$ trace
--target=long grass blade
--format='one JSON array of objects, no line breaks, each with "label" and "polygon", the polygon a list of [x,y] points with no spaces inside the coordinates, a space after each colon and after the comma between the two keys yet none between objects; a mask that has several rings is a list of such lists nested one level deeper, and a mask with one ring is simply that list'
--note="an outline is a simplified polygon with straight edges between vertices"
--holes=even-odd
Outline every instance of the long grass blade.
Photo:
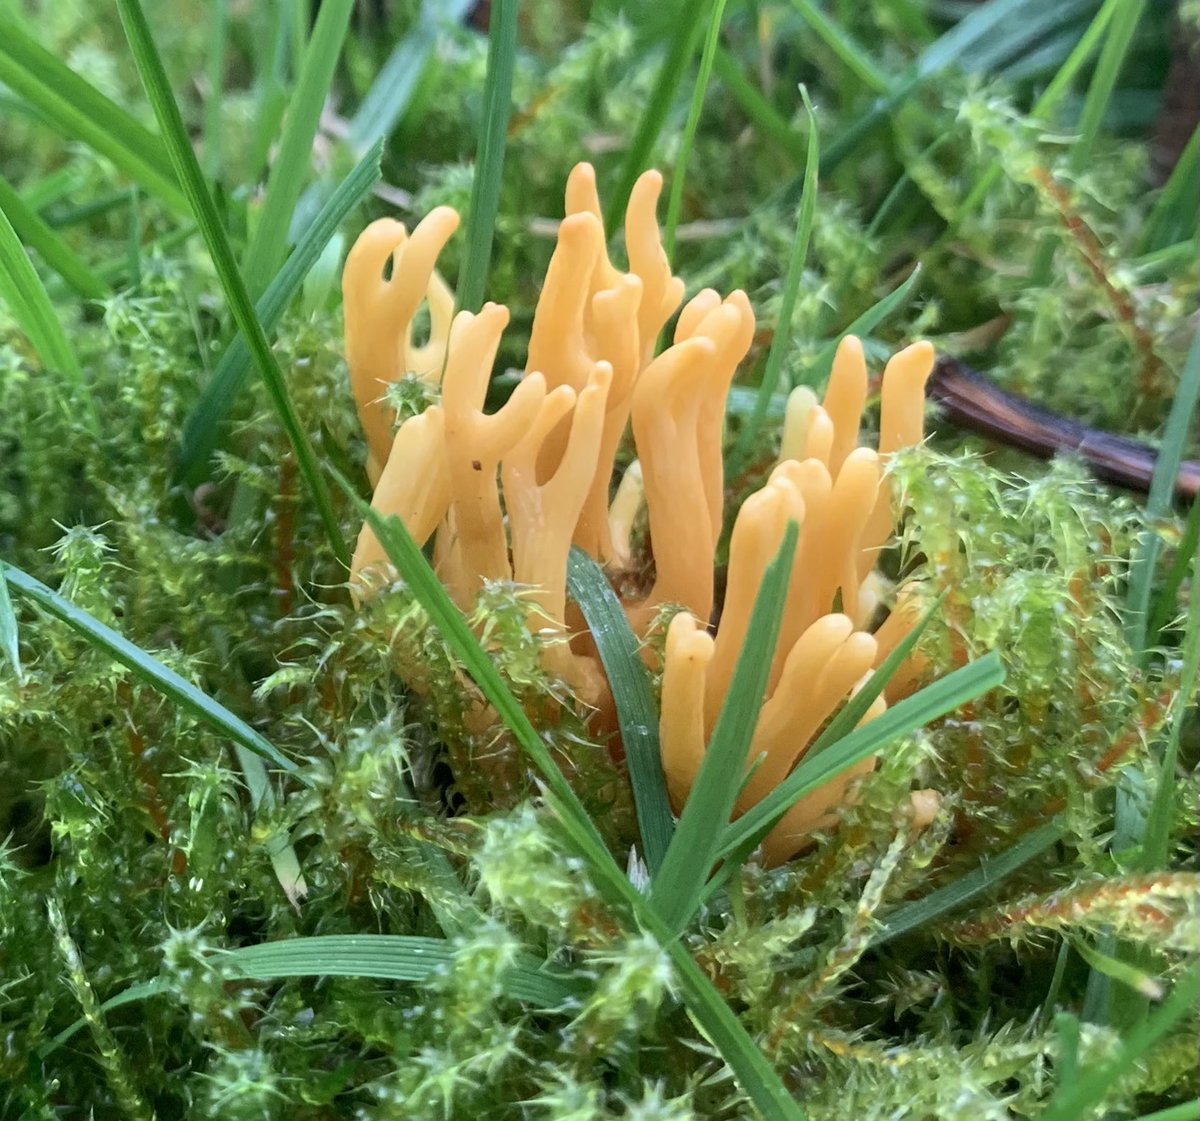
[{"label": "long grass blade", "polygon": [[1142,254],[1146,254],[1182,243],[1188,243],[1189,259],[1194,256],[1196,233],[1200,220],[1195,201],[1200,192],[1200,127],[1192,131],[1192,135],[1154,204],[1144,224],[1141,245]]},{"label": "long grass blade", "polygon": [[798,799],[819,788],[850,766],[877,753],[889,744],[985,693],[1004,682],[1004,668],[998,654],[992,652],[926,687],[855,730],[814,758],[805,760],[773,791],[729,826],[720,841],[718,856],[725,856],[756,835],[766,833]]},{"label": "long grass blade", "polygon": [[806,89],[802,85],[801,92],[808,120],[808,143],[802,195],[798,213],[797,224],[786,271],[779,314],[753,410],[743,424],[731,456],[732,461],[731,472],[736,473],[747,461],[758,438],[772,397],[779,385],[786,351],[792,341],[792,319],[806,262],[815,219],[820,159],[819,135],[814,110]]},{"label": "long grass blade", "polygon": [[1189,598],[1188,620],[1182,659],[1181,688],[1175,699],[1154,796],[1146,816],[1137,867],[1145,872],[1167,868],[1170,854],[1170,834],[1176,807],[1176,772],[1183,729],[1195,697],[1200,669],[1200,603],[1194,589]]},{"label": "long grass blade", "polygon": [[744,642],[723,704],[698,773],[694,781],[659,876],[651,891],[651,905],[670,931],[681,932],[700,902],[706,881],[716,861],[724,827],[728,824],[748,760],[752,738],[758,719],[779,632],[798,535],[798,524],[790,521],[777,554],[766,569],[754,603]]},{"label": "long grass blade", "polygon": [[1092,1108],[1102,1100],[1110,1088],[1186,1016],[1193,1015],[1200,997],[1200,967],[1193,965],[1176,984],[1162,1005],[1140,1024],[1125,1035],[1116,1055],[1107,1062],[1088,1069],[1081,1069],[1080,1075],[1071,1086],[1056,1093],[1040,1117],[1042,1121],[1068,1121],[1089,1115]]},{"label": "long grass blade", "polygon": [[489,23],[489,43],[483,99],[483,115],[468,215],[466,254],[457,290],[458,308],[477,312],[483,303],[498,211],[509,120],[511,113],[517,27],[517,0],[493,0]]},{"label": "long grass blade", "polygon": [[127,668],[150,686],[241,747],[290,773],[296,773],[297,767],[264,737],[244,721],[144,650],[59,594],[13,565],[0,561],[0,571],[11,587],[81,635],[87,642]]},{"label": "long grass blade", "polygon": [[210,253],[236,323],[245,340],[295,454],[297,465],[319,514],[336,559],[348,569],[349,553],[311,444],[290,400],[283,375],[256,315],[211,195],[208,191],[139,0],[118,0],[118,7],[138,72],[151,102],[174,167]]},{"label": "long grass blade", "polygon": [[886,915],[882,926],[871,940],[871,946],[878,946],[928,924],[955,910],[987,891],[1054,845],[1066,834],[1066,823],[1060,816],[1038,827],[999,855],[982,863],[979,868],[917,900],[902,905]]},{"label": "long grass blade", "polygon": [[705,4],[692,0],[684,0],[678,6],[675,21],[675,30],[665,53],[655,83],[626,152],[616,190],[610,194],[605,214],[605,232],[611,237],[619,224],[638,176],[645,170],[681,83],[699,43],[704,26]]},{"label": "long grass blade", "polygon": [[383,518],[357,495],[345,478],[334,476],[374,530],[386,553],[438,630],[545,780],[544,797],[570,845],[587,865],[597,888],[612,907],[655,937],[673,961],[687,1006],[710,1038],[762,1116],[797,1121],[805,1117],[779,1077],[677,937],[616,864],[583,807],[516,698],[512,694],[402,522],[394,517]]},{"label": "long grass blade", "polygon": [[770,139],[798,166],[803,164],[807,147],[789,121],[756,87],[744,74],[737,61],[726,48],[718,46],[714,59],[714,73],[739,105],[759,135]]},{"label": "long grass blade", "polygon": [[669,258],[673,257],[675,248],[675,235],[682,208],[683,192],[689,163],[713,66],[714,56],[717,49],[726,0],[712,0],[711,10],[688,114],[680,141],[678,155],[672,176],[663,235],[664,247]]},{"label": "long grass blade", "polygon": [[[246,947],[221,955],[222,961],[244,977],[267,979],[296,976],[352,976],[415,982],[427,980],[439,970],[454,966],[454,948],[449,942],[435,937],[373,935],[334,935],[293,938]],[[503,973],[501,984],[507,995],[548,1009],[578,996],[587,987],[579,979],[547,970],[529,954],[522,954],[515,965]]]},{"label": "long grass blade", "polygon": [[1158,635],[1169,625],[1178,612],[1179,590],[1189,570],[1196,564],[1200,539],[1200,500],[1194,500],[1185,523],[1183,534],[1176,549],[1176,556],[1158,591],[1148,633]]},{"label": "long grass blade", "polygon": [[204,169],[210,179],[215,180],[220,176],[223,154],[222,136],[223,130],[222,112],[228,39],[228,0],[212,0],[210,6],[206,73],[208,86],[204,102],[203,123],[203,149]]},{"label": "long grass blade", "polygon": [[1142,1115],[1137,1121],[1194,1121],[1200,1114],[1200,1098],[1198,1098],[1161,1109],[1149,1114]]},{"label": "long grass blade", "polygon": [[[1168,416],[1153,473],[1145,510],[1146,518],[1151,521],[1169,516],[1174,493],[1174,482],[1186,450],[1189,432],[1200,395],[1200,330],[1194,336]],[[1131,563],[1126,599],[1126,636],[1133,650],[1143,654],[1148,640],[1152,640],[1147,625],[1154,574],[1163,543],[1158,533],[1149,528],[1141,534]]]},{"label": "long grass blade", "polygon": [[351,119],[349,134],[351,145],[356,152],[362,152],[378,141],[386,140],[401,121],[421,87],[434,54],[446,28],[459,24],[472,6],[472,0],[425,0],[415,27],[401,39],[378,72]]},{"label": "long grass blade", "polygon": [[[214,960],[234,978],[265,979],[305,976],[342,976],[413,982],[426,981],[440,970],[453,966],[455,949],[446,940],[434,938],[374,934],[297,937],[213,954]],[[501,975],[500,984],[507,996],[549,1009],[579,997],[587,989],[583,980],[546,969],[527,953]],[[99,1009],[106,1011],[172,991],[169,978],[158,978],[129,987],[101,1004]],[[42,1059],[59,1048],[87,1023],[81,1016],[38,1052]]]},{"label": "long grass blade", "polygon": [[8,583],[6,579],[0,579],[0,650],[10,665],[18,683],[23,683],[24,677],[19,650],[18,626],[8,589]]},{"label": "long grass blade", "polygon": [[1146,0],[1127,0],[1116,13],[1112,21],[1085,96],[1078,124],[1078,137],[1071,151],[1071,162],[1076,169],[1084,169],[1090,160],[1119,75],[1131,48],[1138,24],[1146,9]]},{"label": "long grass blade", "polygon": [[585,551],[573,546],[568,563],[568,590],[582,611],[596,645],[612,691],[633,793],[646,865],[652,881],[660,869],[675,828],[662,767],[658,734],[658,714],[648,673],[626,615],[602,570]]},{"label": "long grass blade", "polygon": [[243,256],[242,269],[246,287],[252,297],[257,298],[276,274],[286,255],[288,231],[302,189],[309,177],[313,142],[349,22],[354,0],[326,0],[321,4],[311,40],[305,52],[297,83],[290,96],[278,153],[270,172],[267,188],[253,236]]},{"label": "long grass blade", "polygon": [[[256,305],[255,311],[264,331],[272,331],[346,217],[360,204],[380,178],[381,141],[377,141],[342,182],[322,207]],[[194,485],[204,476],[210,454],[220,443],[229,412],[242,388],[251,365],[251,355],[242,336],[238,335],[230,343],[221,356],[201,396],[185,420],[176,472],[177,477]]]},{"label": "long grass blade", "polygon": [[187,203],[178,187],[160,140],[121,108],[30,37],[11,18],[0,16],[0,82],[28,101],[51,126],[68,138],[80,140],[112,161],[127,176],[172,209],[186,213]]},{"label": "long grass blade", "polygon": [[831,19],[810,0],[791,0],[791,6],[796,10],[817,36],[856,78],[863,87],[877,94],[887,93],[890,88],[890,82],[887,75],[839,23]]},{"label": "long grass blade", "polygon": [[10,305],[17,323],[29,339],[43,364],[67,378],[86,425],[95,439],[100,437],[99,417],[74,350],[64,331],[48,295],[7,215],[0,208],[0,297]]},{"label": "long grass blade", "polygon": [[847,335],[867,337],[885,320],[907,301],[916,286],[921,275],[921,268],[919,263],[900,285],[854,319],[839,335],[828,341],[797,383],[814,387],[821,384],[829,377],[837,348]]},{"label": "long grass blade", "polygon": [[108,287],[78,256],[66,243],[15,190],[5,177],[0,174],[0,211],[4,212],[21,240],[32,249],[82,298],[97,300],[105,298],[109,293]]}]

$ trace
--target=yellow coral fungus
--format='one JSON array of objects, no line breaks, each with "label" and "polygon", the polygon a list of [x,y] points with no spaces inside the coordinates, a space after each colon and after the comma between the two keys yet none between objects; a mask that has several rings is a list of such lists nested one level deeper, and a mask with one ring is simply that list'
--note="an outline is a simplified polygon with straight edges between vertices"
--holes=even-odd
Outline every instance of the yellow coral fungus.
[{"label": "yellow coral fungus", "polygon": [[[934,359],[929,344],[917,343],[891,358],[881,380],[881,433],[877,450],[858,446],[869,381],[862,345],[852,337],[839,345],[823,400],[800,388],[789,399],[779,460],[763,487],[746,500],[734,519],[724,601],[715,635],[708,628],[715,606],[714,565],[725,516],[723,429],[729,387],[752,342],[756,323],[746,294],[702,290],[681,308],[670,344],[658,350],[659,335],[683,299],[683,282],[671,273],[654,214],[663,182],[656,171],[643,174],[631,194],[624,227],[629,270],[622,272],[608,256],[593,169],[581,163],[568,179],[564,217],[534,316],[524,376],[504,407],[489,416],[482,409],[507,313],[499,304],[451,318],[452,295],[434,271],[437,255],[458,224],[453,211],[438,208],[409,237],[401,224],[384,220],[369,226],[348,258],[344,280],[348,365],[366,440],[376,509],[400,517],[420,544],[436,533],[434,564],[459,605],[469,610],[486,582],[511,580],[527,588],[528,628],[541,638],[542,665],[596,709],[611,709],[605,678],[586,636],[569,634],[565,580],[569,548],[576,543],[617,576],[631,562],[633,525],[645,505],[655,580],[646,598],[625,605],[635,631],[643,637],[662,608],[680,607],[668,626],[663,664],[660,738],[664,773],[676,810],[690,792],[746,639],[755,595],[790,522],[800,526],[781,628],[735,812],[742,813],[777,786],[797,764],[820,729],[916,622],[918,597],[905,591],[876,635],[869,629],[884,593],[874,562],[893,530],[894,510],[885,466],[891,453],[923,437],[924,386]],[[831,823],[855,778],[873,765],[869,759],[794,805],[765,842],[766,860],[786,860],[813,830]],[[389,383],[410,373],[441,389],[441,402],[398,426],[384,398]],[[365,527],[353,559],[352,582],[360,599],[371,594],[389,571],[378,543]],[[629,427],[637,456],[609,503],[617,451]],[[412,343],[412,321],[423,299],[430,305],[431,338],[422,348]],[[921,664],[913,661],[888,692],[909,688]],[[886,708],[883,696],[869,708],[868,720]]]}]

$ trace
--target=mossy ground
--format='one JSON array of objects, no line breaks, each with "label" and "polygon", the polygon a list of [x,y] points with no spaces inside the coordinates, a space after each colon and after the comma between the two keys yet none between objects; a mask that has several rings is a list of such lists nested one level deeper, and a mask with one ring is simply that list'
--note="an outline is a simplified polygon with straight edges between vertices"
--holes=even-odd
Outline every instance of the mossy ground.
[{"label": "mossy ground", "polygon": [[[0,1116],[25,1117],[682,1119],[755,1116],[746,1088],[698,1026],[661,944],[613,911],[539,799],[531,768],[509,739],[465,733],[462,674],[445,641],[403,589],[357,614],[266,391],[251,373],[200,481],[177,482],[179,438],[233,332],[218,277],[189,221],[78,140],[61,135],[12,87],[3,97],[0,172],[104,283],[105,298],[82,300],[35,250],[33,258],[79,362],[99,426],[89,435],[81,393],[39,357],[14,307],[0,299],[0,553],[240,715],[301,767],[256,811],[229,740],[14,592],[21,669],[0,658]],[[933,421],[930,444],[895,463],[908,517],[884,568],[915,573],[946,597],[921,642],[937,673],[996,649],[1008,670],[1004,686],[890,746],[838,828],[784,868],[738,870],[682,937],[810,1118],[1035,1118],[1073,1078],[1098,1078],[1186,972],[1196,950],[1195,574],[1181,506],[1146,515],[1144,497],[1104,487],[1068,457],[1048,466]],[[868,333],[873,359],[922,336],[1016,391],[1086,423],[1159,443],[1195,331],[1195,200],[1184,169],[1162,186],[1161,110],[1173,36],[1185,35],[1196,5],[1132,5],[1048,117],[1030,113],[1100,6],[1073,2],[1030,33],[1028,4],[829,3],[832,38],[817,34],[804,5],[731,3],[685,191],[675,266],[690,288],[747,289],[761,330],[741,383],[756,386],[777,317],[800,193],[805,141],[797,81],[813,94],[826,162],[784,378],[821,385],[827,344],[921,264],[911,295]],[[299,207],[298,229],[350,168],[375,81],[397,42],[421,59],[408,97],[386,123],[385,190],[354,210],[273,333],[292,403],[318,454],[366,492],[362,448],[342,358],[338,258],[371,217],[469,203],[488,46],[465,5],[358,5]],[[499,364],[519,368],[567,171],[581,157],[595,161],[602,192],[614,190],[681,13],[544,2],[522,4],[512,118],[487,293],[514,313]],[[294,74],[294,6],[172,3],[150,6],[151,24],[236,247],[262,217],[257,190]],[[476,610],[479,631],[624,867],[636,835],[627,781],[539,665],[513,589],[494,588]],[[153,125],[116,14],[87,3],[0,6],[0,30],[11,21],[145,123]],[[372,975],[250,976],[232,950],[293,937],[355,934],[444,938],[442,963],[413,982]],[[1197,1096],[1195,1018],[1187,1015],[1094,1096],[1088,1115],[1125,1118]],[[1057,832],[1005,879],[890,939],[888,922],[1050,824]],[[877,99],[956,19],[1003,7],[1015,13],[893,104],[867,132]],[[652,160],[673,168],[692,84],[690,69],[672,98]],[[1149,627],[1139,629],[1127,600],[1149,534],[1164,541],[1152,572]],[[752,435],[756,459],[731,485],[743,493],[775,454],[778,420]],[[934,823],[915,830],[906,807],[914,787],[940,792]],[[1095,91],[1118,32],[1129,49],[1107,98]],[[533,996],[518,979],[545,962],[554,977]],[[351,540],[359,518],[335,486],[336,514]],[[417,697],[400,680],[417,663],[431,686]],[[99,1003],[151,982],[141,998],[101,1011]],[[461,236],[443,258],[451,279],[463,263]],[[222,89],[212,87],[214,42],[223,43]],[[730,436],[748,412],[734,396]]]}]

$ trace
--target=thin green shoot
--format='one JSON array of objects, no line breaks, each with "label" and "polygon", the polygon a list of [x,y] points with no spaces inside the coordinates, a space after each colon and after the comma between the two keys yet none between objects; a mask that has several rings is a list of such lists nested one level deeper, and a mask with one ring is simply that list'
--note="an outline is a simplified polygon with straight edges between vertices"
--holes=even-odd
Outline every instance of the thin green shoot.
[{"label": "thin green shoot", "polygon": [[119,11],[138,71],[154,110],[165,144],[215,266],[237,327],[244,337],[295,454],[298,469],[317,508],[335,558],[348,568],[349,553],[311,444],[290,400],[283,374],[256,315],[222,223],[206,185],[139,0],[118,0]]}]

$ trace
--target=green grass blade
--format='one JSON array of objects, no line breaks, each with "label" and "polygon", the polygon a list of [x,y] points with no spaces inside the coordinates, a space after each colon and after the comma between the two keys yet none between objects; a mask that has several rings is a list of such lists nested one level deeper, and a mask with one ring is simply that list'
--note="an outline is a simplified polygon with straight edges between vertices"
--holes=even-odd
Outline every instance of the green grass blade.
[{"label": "green grass blade", "polygon": [[1040,1117],[1044,1121],[1070,1121],[1089,1115],[1092,1108],[1101,1101],[1118,1079],[1132,1069],[1138,1061],[1169,1033],[1180,1020],[1187,1016],[1193,1016],[1200,997],[1200,969],[1194,964],[1176,984],[1164,1002],[1140,1024],[1125,1034],[1117,1054],[1108,1062],[1080,1071],[1080,1076],[1072,1086],[1058,1090]]},{"label": "green grass blade", "polygon": [[791,0],[791,5],[800,15],[816,35],[859,81],[863,87],[878,94],[889,92],[890,83],[886,74],[838,22],[829,18],[810,0]]},{"label": "green grass blade", "polygon": [[814,387],[823,383],[829,376],[837,349],[843,339],[849,335],[866,338],[885,320],[908,300],[919,280],[921,269],[919,263],[900,285],[853,320],[841,333],[826,344],[798,383]]},{"label": "green grass blade", "polygon": [[676,231],[682,208],[683,192],[689,163],[702,111],[718,43],[726,0],[713,0],[696,79],[674,169],[672,175],[664,228],[663,241],[668,260],[674,255]]},{"label": "green grass blade", "polygon": [[351,147],[358,153],[390,136],[409,108],[420,89],[430,62],[446,28],[460,23],[472,6],[471,0],[425,0],[415,27],[401,39],[378,72],[351,119],[349,134]]},{"label": "green grass blade", "polygon": [[[1193,339],[1165,426],[1162,443],[1157,457],[1145,510],[1147,519],[1151,521],[1169,516],[1179,467],[1186,450],[1189,432],[1200,395],[1200,330]],[[1147,641],[1152,641],[1147,625],[1155,567],[1163,545],[1162,538],[1151,528],[1141,534],[1131,563],[1126,599],[1126,636],[1133,650],[1144,653]]]},{"label": "green grass blade", "polygon": [[53,269],[81,298],[99,300],[109,295],[109,288],[88,267],[65,242],[22,198],[5,178],[0,174],[0,210],[5,213],[16,232],[24,243],[35,250],[48,266]]},{"label": "green grass blade", "polygon": [[[381,141],[377,141],[333,193],[307,228],[289,257],[256,304],[256,314],[265,332],[273,330],[345,218],[360,204],[380,178]],[[229,344],[218,361],[211,378],[184,423],[176,476],[194,485],[202,479],[207,469],[209,456],[220,443],[228,415],[244,383],[251,364],[251,355],[242,336],[238,335]]]},{"label": "green grass blade", "polygon": [[[328,935],[285,939],[213,954],[214,961],[236,978],[269,979],[305,976],[339,976],[415,982],[429,980],[437,971],[453,965],[454,949],[446,940],[413,936],[379,935]],[[547,1009],[579,997],[585,990],[585,984],[577,978],[544,969],[531,955],[522,954],[517,963],[502,974],[500,984],[506,995]],[[102,1012],[173,991],[168,978],[157,978],[151,981],[134,985],[100,1004]],[[82,1016],[38,1052],[43,1059],[60,1047],[87,1023]]]},{"label": "green grass blade", "polygon": [[894,706],[877,718],[858,728],[813,759],[803,759],[794,771],[773,791],[729,826],[720,840],[718,855],[725,856],[756,834],[765,834],[798,799],[817,789],[854,764],[878,752],[891,742],[927,724],[1001,684],[1004,679],[1004,669],[998,654],[992,652],[980,659],[956,670]]},{"label": "green grass blade", "polygon": [[[441,970],[454,965],[454,947],[444,939],[410,936],[370,934],[298,937],[246,947],[221,955],[222,965],[231,966],[242,977],[268,979],[299,976],[346,976],[417,982],[425,981]],[[531,955],[521,954],[518,963],[504,973],[501,984],[508,996],[549,1008],[579,997],[585,986],[577,979],[544,969]]]},{"label": "green grass blade", "polygon": [[302,427],[287,392],[284,377],[251,302],[212,197],[208,191],[144,15],[139,0],[118,0],[119,10],[136,66],[156,115],[178,179],[182,185],[214,263],[237,327],[244,337],[295,454],[297,465],[315,504],[337,561],[349,568],[349,554],[309,438]]},{"label": "green grass blade", "polygon": [[802,85],[801,92],[808,119],[808,143],[802,195],[798,213],[797,224],[785,276],[779,314],[753,410],[743,424],[731,456],[731,473],[736,474],[749,459],[767,415],[768,406],[780,383],[785,353],[792,341],[792,321],[815,221],[820,155],[819,135],[814,111],[806,89]]},{"label": "green grass blade", "polygon": [[743,73],[737,61],[726,48],[718,45],[714,59],[714,72],[741,108],[759,135],[772,140],[797,166],[804,162],[807,147],[791,124]]},{"label": "green grass blade", "polygon": [[658,714],[650,679],[626,615],[602,570],[585,551],[573,546],[568,563],[568,590],[582,611],[594,639],[613,694],[635,803],[645,861],[652,881],[660,869],[674,831],[674,822],[662,767],[658,734]]},{"label": "green grass blade", "polygon": [[8,581],[0,578],[0,651],[9,663],[19,685],[25,680],[20,659],[17,622],[8,590]]},{"label": "green grass blade", "polygon": [[1175,813],[1176,771],[1183,728],[1195,696],[1200,668],[1200,605],[1194,588],[1189,600],[1188,622],[1182,658],[1181,687],[1175,699],[1155,791],[1146,819],[1137,865],[1143,872],[1168,868],[1170,853],[1170,833]]},{"label": "green grass blade", "polygon": [[1160,1109],[1152,1113],[1140,1116],[1136,1121],[1195,1121],[1200,1115],[1200,1098]]},{"label": "green grass blade", "polygon": [[758,719],[778,636],[798,534],[798,524],[790,521],[778,551],[765,572],[755,600],[746,634],[725,699],[660,872],[651,892],[650,904],[671,932],[677,933],[683,929],[700,902],[705,883],[717,859],[723,829],[729,821],[748,761],[752,738]]},{"label": "green grass blade", "polygon": [[254,232],[243,258],[242,270],[248,292],[256,298],[263,292],[285,258],[289,228],[301,191],[310,176],[312,147],[322,109],[327,98],[355,0],[326,0],[321,5],[310,44],[305,51],[296,86],[289,98],[284,127]]},{"label": "green grass blade", "polygon": [[871,946],[878,946],[928,924],[955,910],[985,892],[1057,843],[1066,834],[1066,825],[1061,817],[1057,817],[1033,830],[999,855],[982,863],[978,869],[920,899],[901,905],[885,916],[882,926],[871,940]]},{"label": "green grass blade", "polygon": [[1139,22],[1145,10],[1147,0],[1125,0],[1113,18],[1085,96],[1078,125],[1078,137],[1071,153],[1072,165],[1078,169],[1086,167],[1091,157],[1120,72],[1127,58]]},{"label": "green grass blade", "polygon": [[492,0],[489,24],[489,43],[483,101],[483,114],[468,215],[466,252],[457,290],[458,308],[477,312],[484,300],[500,194],[509,121],[512,107],[512,92],[517,30],[517,0]]},{"label": "green grass blade", "polygon": [[583,807],[516,698],[512,694],[402,522],[394,517],[383,518],[359,497],[344,478],[334,476],[374,530],[387,555],[457,657],[546,781],[543,795],[570,844],[588,866],[598,890],[611,905],[656,938],[675,964],[685,1001],[763,1117],[803,1120],[803,1115],[778,1076],[677,937],[618,867]]},{"label": "green grass blade", "polygon": [[264,737],[245,722],[150,654],[19,568],[0,560],[0,570],[12,588],[73,629],[92,645],[126,667],[147,684],[238,745],[291,773],[296,773],[296,765],[286,758]]},{"label": "green grass blade", "polygon": [[1145,255],[1183,242],[1189,245],[1189,260],[1194,258],[1196,234],[1200,220],[1195,201],[1200,192],[1200,129],[1195,129],[1145,221],[1140,251]]},{"label": "green grass blade", "polygon": [[654,148],[681,83],[699,43],[703,28],[704,4],[693,0],[683,0],[675,17],[675,30],[665,53],[655,83],[626,152],[616,190],[610,194],[605,216],[605,232],[611,237],[619,226],[635,182],[648,165]]},{"label": "green grass blade", "polygon": [[23,32],[11,19],[0,16],[0,82],[28,101],[51,126],[69,138],[78,139],[112,161],[125,174],[175,211],[186,211],[186,202],[176,183],[159,139],[120,107],[72,71],[69,67]]},{"label": "green grass blade", "polygon": [[86,426],[97,441],[101,435],[99,418],[75,352],[62,327],[52,303],[17,234],[4,211],[0,207],[0,297],[10,305],[17,323],[26,335],[45,366],[65,376],[83,413]]},{"label": "green grass blade", "polygon": [[1196,559],[1200,538],[1200,500],[1194,500],[1192,504],[1172,566],[1159,589],[1151,619],[1149,633],[1159,635],[1170,623],[1178,611],[1178,593],[1183,581]]},{"label": "green grass blade", "polygon": [[865,717],[872,703],[880,696],[895,673],[914,650],[922,634],[940,608],[945,595],[944,591],[930,604],[905,637],[870,676],[864,685],[847,702],[807,750],[805,757],[812,758],[851,733]]},{"label": "green grass blade", "polygon": [[205,174],[213,181],[220,177],[223,154],[222,147],[223,122],[222,113],[229,25],[228,16],[228,0],[211,0],[210,8],[206,73],[208,86],[203,108],[203,153]]}]

